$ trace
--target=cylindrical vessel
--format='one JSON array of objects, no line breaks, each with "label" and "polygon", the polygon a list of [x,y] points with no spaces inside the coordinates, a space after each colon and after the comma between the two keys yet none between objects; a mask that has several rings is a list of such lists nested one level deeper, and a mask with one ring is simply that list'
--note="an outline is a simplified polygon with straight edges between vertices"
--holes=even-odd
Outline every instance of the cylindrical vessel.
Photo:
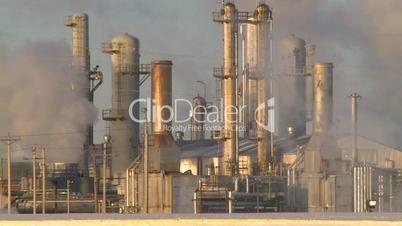
[{"label": "cylindrical vessel", "polygon": [[351,100],[351,107],[352,125],[352,166],[358,161],[358,157],[357,138],[357,116],[358,112],[357,106],[358,98],[360,98],[360,95],[356,93],[354,93],[350,96]]},{"label": "cylindrical vessel", "polygon": [[132,36],[126,33],[121,35],[114,37],[109,45],[107,52],[112,55],[112,115],[113,119],[110,124],[111,128],[112,144],[112,173],[115,178],[123,178],[125,174],[125,170],[138,154],[139,132],[139,124],[131,120],[129,116],[129,109],[137,119],[139,116],[139,106],[135,105],[132,110],[128,108],[131,102],[139,98],[139,76],[137,72],[139,61],[139,40]]},{"label": "cylindrical vessel", "polygon": [[[87,76],[90,69],[90,64],[89,43],[88,20],[88,15],[85,13],[77,13],[66,17],[64,22],[65,26],[71,27],[73,32],[72,52],[73,60],[73,65],[81,70],[85,73],[81,76]],[[88,83],[88,88],[89,86],[89,81],[87,78],[86,80]],[[89,92],[89,87],[87,91]]]},{"label": "cylindrical vessel", "polygon": [[333,63],[315,63],[313,67],[313,73],[314,95],[314,112],[313,116],[314,120],[314,132],[318,133],[326,131],[329,131],[332,125],[332,119],[333,97]]},{"label": "cylindrical vessel", "polygon": [[192,106],[193,106],[192,121],[191,136],[192,140],[203,140],[205,137],[204,126],[205,122],[206,106],[206,102],[204,98],[199,96],[198,96],[193,99]]},{"label": "cylindrical vessel", "polygon": [[246,118],[245,116],[246,121],[247,137],[250,138],[256,138],[257,125],[255,119],[255,110],[257,107],[257,81],[254,79],[249,79],[256,70],[257,60],[257,42],[256,25],[252,24],[243,24],[243,30],[245,39],[244,52],[243,51],[245,63],[246,83],[247,90],[246,95]]},{"label": "cylindrical vessel", "polygon": [[[64,17],[64,25],[70,27],[71,27],[73,36],[72,45],[72,59],[73,73],[72,82],[75,91],[79,93],[82,97],[88,99],[89,101],[93,101],[90,92],[90,83],[89,79],[90,63],[89,40],[88,21],[88,15],[85,13],[77,13],[72,15]],[[81,186],[81,193],[86,194],[88,191],[88,179],[89,175],[88,168],[88,153],[84,150],[81,155],[80,160],[80,170],[83,176]],[[89,125],[86,132],[85,136],[85,143],[83,144],[84,148],[89,148],[90,145],[93,144],[93,125]]]},{"label": "cylindrical vessel", "polygon": [[169,133],[169,127],[171,126],[171,122],[170,118],[173,117],[172,114],[171,109],[169,109],[172,105],[172,62],[167,60],[156,60],[151,63],[151,79],[152,101],[152,130],[153,134],[162,134]]},{"label": "cylindrical vessel", "polygon": [[238,11],[233,3],[226,3],[224,6],[224,20],[230,21],[223,23],[224,31],[224,58],[223,71],[222,86],[223,110],[224,114],[223,125],[223,138],[222,147],[223,151],[222,162],[222,168],[221,170],[223,175],[233,175],[234,173],[236,162],[236,142],[235,138],[236,128],[236,109],[235,111],[236,103],[236,35],[238,28]]},{"label": "cylindrical vessel", "polygon": [[268,119],[268,105],[267,100],[271,93],[271,88],[270,84],[272,79],[270,75],[271,68],[271,21],[271,11],[267,4],[261,4],[257,6],[256,12],[257,44],[257,77],[256,75],[257,83],[257,106],[258,110],[256,113],[256,120],[261,123],[257,128],[257,153],[258,165],[260,174],[265,174],[267,167],[267,153],[270,146],[268,144],[271,139],[268,139],[269,131],[261,125],[267,125]]},{"label": "cylindrical vessel", "polygon": [[283,52],[282,54],[284,62],[284,74],[279,77],[279,94],[278,98],[279,106],[279,136],[283,137],[288,135],[288,128],[293,127],[296,135],[296,136],[305,134],[306,128],[306,124],[305,83],[306,53],[305,42],[304,40],[293,35],[292,35],[284,41],[282,46]]}]

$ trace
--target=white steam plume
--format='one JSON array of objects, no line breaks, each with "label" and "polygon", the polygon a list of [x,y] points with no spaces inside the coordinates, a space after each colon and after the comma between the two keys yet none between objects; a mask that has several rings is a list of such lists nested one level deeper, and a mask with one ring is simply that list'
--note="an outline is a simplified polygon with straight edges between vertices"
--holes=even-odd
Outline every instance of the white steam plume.
[{"label": "white steam plume", "polygon": [[18,151],[25,151],[28,156],[31,144],[47,145],[46,155],[49,162],[78,162],[85,138],[85,132],[88,125],[95,117],[97,111],[92,104],[80,94],[80,89],[84,89],[81,85],[86,78],[83,74],[73,70],[71,66],[70,48],[64,43],[56,42],[28,42],[14,50],[3,49],[0,54],[0,102],[1,106],[0,119],[0,135],[6,135],[9,131],[13,135],[21,135],[22,140],[15,144],[15,155],[24,155]]}]

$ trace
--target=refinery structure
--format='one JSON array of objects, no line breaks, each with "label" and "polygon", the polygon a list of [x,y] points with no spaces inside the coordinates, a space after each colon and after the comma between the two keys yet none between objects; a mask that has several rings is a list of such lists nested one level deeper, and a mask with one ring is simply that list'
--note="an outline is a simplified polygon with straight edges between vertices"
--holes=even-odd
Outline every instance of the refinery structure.
[{"label": "refinery structure", "polygon": [[[6,171],[14,177],[13,184],[3,176],[1,189],[8,201],[2,208],[16,208],[19,213],[195,213],[332,212],[402,212],[402,150],[394,149],[359,135],[358,126],[359,93],[344,94],[350,97],[350,133],[342,136],[333,132],[333,107],[334,79],[337,75],[336,65],[316,59],[313,55],[325,47],[312,45],[291,33],[280,47],[273,46],[275,11],[266,3],[260,1],[252,12],[241,11],[233,1],[224,1],[218,11],[211,14],[211,22],[222,28],[222,65],[212,68],[210,76],[216,80],[216,100],[206,100],[205,93],[192,97],[191,131],[171,131],[173,112],[168,108],[173,106],[174,63],[169,59],[154,59],[148,63],[141,60],[141,40],[127,33],[122,33],[98,46],[103,54],[110,56],[111,74],[107,75],[90,62],[88,15],[83,12],[64,17],[64,25],[72,29],[72,66],[84,80],[82,96],[93,102],[98,88],[104,86],[103,76],[111,76],[111,109],[100,110],[107,127],[102,143],[94,143],[93,125],[87,127],[79,163],[46,163],[44,151],[40,157],[40,147],[33,147],[33,164],[12,163]],[[222,120],[213,122],[215,130],[205,129],[210,123],[208,114],[214,110],[216,105]],[[141,90],[150,84],[150,104],[139,104]],[[283,62],[283,68],[273,70],[273,60],[279,56]],[[11,147],[18,138],[8,136],[1,140]],[[280,56],[274,55],[273,48],[279,48]]]}]

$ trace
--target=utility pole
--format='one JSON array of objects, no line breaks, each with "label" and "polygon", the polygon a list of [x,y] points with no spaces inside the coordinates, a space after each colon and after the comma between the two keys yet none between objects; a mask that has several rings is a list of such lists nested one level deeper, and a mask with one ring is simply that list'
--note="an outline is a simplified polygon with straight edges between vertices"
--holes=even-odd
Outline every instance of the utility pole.
[{"label": "utility pole", "polygon": [[145,124],[144,127],[144,144],[143,163],[143,178],[144,176],[143,183],[143,187],[144,185],[143,192],[144,190],[143,199],[143,207],[144,207],[143,211],[144,213],[148,213],[148,127],[147,110],[146,108],[142,108],[144,109],[142,110],[146,118]]},{"label": "utility pole", "polygon": [[357,117],[358,111],[357,107],[358,103],[358,99],[362,98],[361,97],[358,93],[354,93],[349,96],[351,99],[351,107],[352,127],[352,168],[358,160],[357,135],[357,121],[358,115]]},{"label": "utility pole", "polygon": [[93,146],[92,159],[93,171],[94,189],[94,200],[95,210],[94,208],[95,213],[98,213],[98,191],[97,174],[96,155],[96,148],[97,147]]},{"label": "utility pole", "polygon": [[3,149],[1,149],[0,152],[0,208],[2,207],[3,201]]},{"label": "utility pole", "polygon": [[0,138],[0,141],[4,142],[7,146],[7,158],[8,178],[8,214],[11,214],[11,145],[16,142],[21,140],[21,138],[19,137],[14,137],[10,135],[10,133],[8,133],[8,135],[5,137]]},{"label": "utility pole", "polygon": [[106,213],[106,175],[107,157],[107,153],[108,145],[110,141],[111,137],[109,135],[105,135],[104,137],[103,150],[103,185],[102,202],[102,213]]},{"label": "utility pole", "polygon": [[42,214],[45,214],[46,212],[46,165],[45,152],[45,148],[42,146],[41,152],[42,156]]},{"label": "utility pole", "polygon": [[36,214],[36,207],[37,202],[36,197],[37,199],[36,192],[36,160],[36,146],[32,146],[32,155],[33,173],[32,179],[33,181],[33,214]]},{"label": "utility pole", "polygon": [[70,212],[70,185],[74,182],[70,179],[67,179],[67,214],[71,213]]}]

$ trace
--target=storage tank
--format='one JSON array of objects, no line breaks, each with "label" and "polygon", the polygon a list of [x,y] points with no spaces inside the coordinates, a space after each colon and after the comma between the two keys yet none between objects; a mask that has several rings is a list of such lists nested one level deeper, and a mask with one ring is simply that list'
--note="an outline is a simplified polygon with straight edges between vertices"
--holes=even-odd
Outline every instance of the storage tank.
[{"label": "storage tank", "polygon": [[305,134],[306,130],[306,94],[305,90],[306,56],[306,43],[303,39],[299,38],[294,35],[292,35],[282,42],[282,62],[284,66],[282,75],[278,79],[278,112],[278,132],[280,137],[288,136],[289,127],[294,129],[296,137],[297,136]]},{"label": "storage tank", "polygon": [[139,39],[125,33],[118,36],[114,37],[110,43],[104,43],[102,51],[103,53],[111,55],[112,65],[112,107],[110,114],[106,119],[110,121],[110,129],[112,140],[112,174],[114,178],[123,178],[126,169],[129,165],[138,155],[139,131],[139,124],[131,120],[129,116],[129,110],[131,110],[136,118],[139,118],[139,106],[135,105],[133,109],[129,109],[130,102],[139,98],[139,77],[138,73],[139,63]]}]

